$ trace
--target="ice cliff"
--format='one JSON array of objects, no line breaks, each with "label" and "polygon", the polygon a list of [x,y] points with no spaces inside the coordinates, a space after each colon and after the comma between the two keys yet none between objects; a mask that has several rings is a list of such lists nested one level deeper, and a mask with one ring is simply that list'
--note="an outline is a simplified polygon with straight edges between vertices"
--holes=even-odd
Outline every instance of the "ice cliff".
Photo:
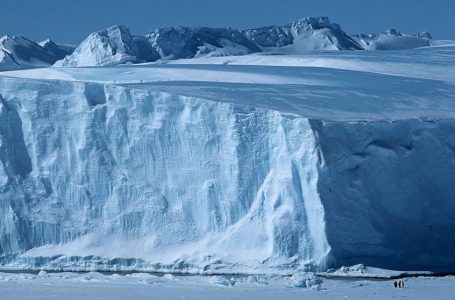
[{"label": "ice cliff", "polygon": [[34,83],[35,97],[28,91],[13,95],[6,91],[22,91],[29,82],[2,80],[1,131],[2,144],[1,153],[1,255],[19,254],[44,245],[45,256],[65,253],[71,256],[92,255],[103,257],[139,258],[154,262],[173,263],[176,259],[188,257],[198,263],[203,262],[216,268],[211,256],[226,263],[237,263],[250,268],[272,258],[286,264],[291,257],[307,260],[323,260],[329,249],[324,237],[324,223],[323,210],[316,187],[320,165],[316,141],[308,120],[285,116],[280,113],[157,93],[149,93],[117,87],[77,83]]},{"label": "ice cliff", "polygon": [[[453,53],[453,47],[431,49],[408,51],[390,57],[377,51],[354,58],[350,55],[317,54],[321,66],[304,66],[309,57],[294,57],[257,55],[260,64],[247,66],[241,58],[232,57],[218,64],[159,65],[94,68],[53,68],[0,73],[0,262],[3,267],[67,269],[138,269],[198,272],[279,272],[288,273],[361,263],[391,269],[454,270],[455,162],[454,84],[453,59],[443,64],[431,64],[432,60]],[[358,70],[351,70],[353,63],[346,59],[355,59]]]}]

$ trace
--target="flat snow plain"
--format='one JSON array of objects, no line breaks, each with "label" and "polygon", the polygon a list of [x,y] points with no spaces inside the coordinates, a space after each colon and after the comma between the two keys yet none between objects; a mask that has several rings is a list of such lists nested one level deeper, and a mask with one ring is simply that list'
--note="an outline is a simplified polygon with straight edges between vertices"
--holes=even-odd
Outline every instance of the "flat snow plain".
[{"label": "flat snow plain", "polygon": [[291,278],[277,278],[252,276],[240,278],[226,278],[218,276],[175,276],[168,274],[161,276],[139,273],[124,275],[105,275],[98,273],[53,273],[47,274],[42,272],[38,274],[22,274],[0,273],[0,296],[2,300],[56,300],[64,299],[68,300],[85,299],[133,299],[137,300],[148,299],[185,299],[189,300],[204,299],[256,299],[260,300],[273,299],[384,299],[411,299],[444,300],[452,299],[455,292],[455,277],[436,278],[422,277],[405,280],[405,288],[397,289],[393,287],[393,280],[339,280],[327,279],[320,284],[311,288],[294,287],[295,283]]}]

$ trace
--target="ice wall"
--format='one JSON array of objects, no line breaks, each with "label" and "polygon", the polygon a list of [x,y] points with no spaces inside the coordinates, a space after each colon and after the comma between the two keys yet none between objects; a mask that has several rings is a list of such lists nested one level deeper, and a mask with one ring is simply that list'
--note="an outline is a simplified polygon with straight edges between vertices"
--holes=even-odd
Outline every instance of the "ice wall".
[{"label": "ice wall", "polygon": [[328,241],[331,247],[331,265],[351,265],[361,263],[390,269],[415,270],[453,271],[455,267],[455,218],[455,123],[452,119],[430,120],[413,120],[362,122],[334,122],[312,121],[312,126],[316,132],[326,164],[326,172],[321,173],[318,187],[325,211]]},{"label": "ice wall", "polygon": [[[0,111],[0,216],[0,253],[5,264],[19,261],[36,266],[58,256],[107,259],[126,258],[139,259],[143,262],[166,264],[169,268],[182,268],[207,271],[220,267],[248,271],[272,267],[287,268],[314,262],[322,266],[330,249],[325,236],[324,212],[317,189],[318,176],[322,163],[316,140],[308,120],[273,111],[107,85],[1,78],[0,83],[1,104]],[[116,259],[103,267],[121,264]]]},{"label": "ice wall", "polygon": [[93,269],[98,268],[141,268],[198,272],[291,272],[303,268],[324,268],[362,263],[368,265],[393,269],[453,271],[455,264],[454,218],[455,214],[455,122],[451,119],[405,119],[397,121],[344,121],[314,120],[269,109],[181,96],[135,87],[52,80],[37,80],[2,77],[0,83],[0,264],[8,266]]}]

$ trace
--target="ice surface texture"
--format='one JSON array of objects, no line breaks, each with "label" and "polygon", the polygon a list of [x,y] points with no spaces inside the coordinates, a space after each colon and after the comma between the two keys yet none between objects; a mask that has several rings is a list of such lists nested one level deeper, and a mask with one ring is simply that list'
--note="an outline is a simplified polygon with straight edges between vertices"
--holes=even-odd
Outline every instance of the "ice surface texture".
[{"label": "ice surface texture", "polygon": [[[141,268],[198,272],[290,272],[359,263],[396,269],[453,270],[455,245],[453,238],[455,209],[453,198],[455,183],[454,86],[452,46],[410,51],[390,57],[381,53],[362,55],[319,55],[321,66],[304,67],[310,57],[256,56],[259,61],[282,66],[242,66],[244,58],[228,58],[233,65],[196,65],[159,65],[100,68],[57,68],[2,73],[0,79],[0,253],[5,266],[68,268]],[[345,65],[354,68],[348,60],[357,60],[356,67],[363,70],[340,69]],[[323,66],[328,61],[338,69]],[[431,63],[441,59],[447,60],[442,64]],[[285,67],[291,58],[293,67]]]}]

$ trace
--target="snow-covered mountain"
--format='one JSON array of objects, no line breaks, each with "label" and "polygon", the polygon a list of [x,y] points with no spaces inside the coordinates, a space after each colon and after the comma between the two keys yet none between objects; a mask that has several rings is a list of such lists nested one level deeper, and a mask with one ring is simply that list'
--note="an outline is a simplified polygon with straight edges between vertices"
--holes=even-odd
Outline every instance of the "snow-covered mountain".
[{"label": "snow-covered mountain", "polygon": [[38,44],[26,38],[18,36],[11,36],[7,35],[0,38],[0,71],[5,70],[24,69],[36,67],[47,67],[62,59],[67,55],[71,53],[73,49],[69,46],[57,45],[49,39]]},{"label": "snow-covered mountain", "polygon": [[395,29],[390,29],[383,33],[375,34],[365,34],[355,35],[351,37],[364,49],[367,50],[396,50],[417,48],[430,46],[432,38],[428,32],[422,32],[421,34],[415,35],[402,34],[401,32]]},{"label": "snow-covered mountain", "polygon": [[[73,54],[55,66],[87,66],[110,65],[125,63],[150,62],[160,59],[176,59],[209,56],[219,56],[242,55],[265,51],[283,51],[287,53],[297,53],[310,50],[358,50],[362,48],[341,29],[339,25],[330,22],[328,18],[311,18],[307,17],[283,26],[273,26],[241,31],[233,28],[183,27],[170,27],[160,28],[151,33],[144,36],[132,36],[124,26],[115,26],[102,31],[91,34],[87,39],[82,42]],[[144,50],[137,52],[138,48]]]},{"label": "snow-covered mountain", "polygon": [[99,66],[128,63],[136,63],[153,61],[159,58],[158,53],[153,49],[144,36],[136,36],[131,34],[128,28],[121,26],[114,26],[105,30],[91,34],[75,49],[73,53],[61,61],[57,62],[56,66]]},{"label": "snow-covered mountain", "polygon": [[38,44],[51,55],[60,60],[64,58],[75,50],[75,46],[70,45],[58,44],[54,43],[52,40],[48,39],[45,40],[38,43]]},{"label": "snow-covered mountain", "polygon": [[344,32],[338,24],[333,23],[326,17],[317,18],[307,17],[289,24],[281,26],[271,26],[246,30],[244,32],[246,36],[253,41],[265,51],[271,51],[275,50],[288,51],[292,53],[297,53],[310,50],[361,50],[362,48],[350,37]]},{"label": "snow-covered mountain", "polygon": [[160,59],[171,59],[190,58],[202,56],[218,56],[243,55],[261,51],[258,46],[245,37],[239,30],[224,28],[219,29],[213,28],[168,27],[157,29],[153,32],[144,36],[133,36],[125,26],[115,26],[103,31],[92,34],[78,46],[74,53],[62,61],[57,63],[56,66],[87,66],[112,65],[126,63],[151,62]]},{"label": "snow-covered mountain", "polygon": [[[220,56],[243,55],[265,51],[279,51],[285,53],[299,53],[310,50],[358,50],[362,49],[357,43],[343,31],[339,25],[330,22],[328,18],[311,18],[307,17],[286,25],[266,27],[241,31],[233,28],[181,27],[172,27],[160,28],[151,33],[144,36],[137,36],[133,38],[127,29],[122,26],[115,26],[103,31],[91,34],[87,39],[82,42],[73,54],[57,64],[57,66],[86,66],[109,65],[124,63],[151,62],[160,59],[176,59],[213,56]],[[137,48],[145,50],[137,53]]]},{"label": "snow-covered mountain", "polygon": [[169,27],[158,29],[146,36],[152,45],[158,52],[161,58],[170,59],[190,58],[204,56],[217,56],[244,55],[260,51],[256,44],[245,37],[242,32],[236,29],[226,28],[214,28],[202,27],[198,28],[182,27]]},{"label": "snow-covered mountain", "polygon": [[[454,270],[455,192],[455,62],[453,45],[392,52],[379,51],[357,52],[329,51],[300,55],[270,55],[262,53],[233,57],[211,57],[137,66],[78,68],[52,68],[0,73],[0,263],[5,267],[69,269],[141,269],[167,271],[257,273],[287,273],[356,264],[403,270]],[[95,45],[106,36],[117,41],[103,52],[125,57],[132,38],[119,28],[93,39]]]},{"label": "snow-covered mountain", "polygon": [[49,40],[37,44],[25,38],[13,36],[6,36],[0,39],[0,70],[22,69],[36,67],[46,67],[53,64],[60,67],[89,66],[105,66],[129,63],[136,63],[153,62],[159,60],[169,60],[216,56],[234,56],[245,55],[259,52],[283,54],[298,54],[318,50],[374,50],[407,49],[421,47],[430,45],[431,36],[427,33],[414,36],[402,34],[395,30],[390,30],[384,33],[378,34],[348,36],[338,24],[332,23],[327,17],[306,17],[291,23],[279,26],[275,25],[244,30],[239,30],[230,28],[186,27],[181,26],[160,28],[146,35],[134,35],[124,26],[114,26],[102,31],[92,33],[76,48],[56,44]]}]

